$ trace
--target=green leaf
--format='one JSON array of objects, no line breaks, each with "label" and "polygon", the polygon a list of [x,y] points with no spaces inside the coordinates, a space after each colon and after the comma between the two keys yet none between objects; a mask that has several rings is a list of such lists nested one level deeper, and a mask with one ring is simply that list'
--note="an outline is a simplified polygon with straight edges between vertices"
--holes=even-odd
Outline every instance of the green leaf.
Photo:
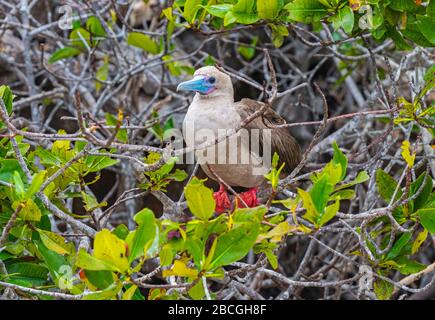
[{"label": "green leaf", "polygon": [[346,157],[343,153],[339,148],[336,142],[334,141],[332,145],[333,145],[334,152],[333,154],[333,158],[332,160],[334,164],[339,164],[341,167],[341,180],[343,180],[346,175],[347,165],[348,162]]},{"label": "green leaf", "polygon": [[77,267],[87,270],[99,271],[102,270],[114,271],[119,272],[120,270],[118,267],[111,262],[97,258],[88,254],[84,249],[80,249],[77,256],[76,261],[75,263]]},{"label": "green leaf", "polygon": [[131,285],[130,288],[129,288],[124,292],[122,296],[122,300],[132,300],[133,296],[137,289],[137,286],[135,285]]},{"label": "green leaf", "polygon": [[435,0],[430,0],[430,1],[427,6],[426,8],[426,12],[427,16],[432,17],[430,18],[435,18]]},{"label": "green leaf", "polygon": [[31,197],[36,193],[38,192],[45,178],[46,172],[45,170],[41,170],[33,176],[32,181],[26,193],[26,198],[30,198]]},{"label": "green leaf", "polygon": [[219,4],[215,5],[205,6],[206,11],[212,15],[223,19],[227,13],[228,12],[232,9],[233,5],[229,4]]},{"label": "green leaf", "polygon": [[413,210],[414,212],[421,208],[423,208],[428,200],[431,192],[432,190],[433,185],[431,176],[426,174],[427,173],[423,173],[411,184],[410,189],[410,194],[411,196],[415,194],[421,187],[421,186],[426,176],[426,182],[417,198],[413,200]]},{"label": "green leaf", "polygon": [[62,268],[69,267],[69,263],[68,262],[63,255],[61,255],[49,249],[40,241],[35,241],[36,246],[50,272],[52,278],[57,282],[59,278],[62,274],[61,272]]},{"label": "green leaf", "polygon": [[284,8],[289,11],[289,19],[299,22],[310,23],[316,22],[323,18],[327,11],[325,6],[316,0],[295,0],[295,1],[288,3]]},{"label": "green leaf", "polygon": [[196,14],[199,9],[201,4],[202,4],[202,0],[186,0],[184,5],[184,9],[183,16],[186,20],[188,23],[192,24],[195,20]]},{"label": "green leaf", "polygon": [[376,295],[379,300],[388,300],[391,296],[393,292],[394,288],[394,285],[389,282],[379,278],[378,277],[374,283],[374,291]]},{"label": "green leaf", "polygon": [[228,11],[224,18],[224,25],[225,27],[237,21],[237,19],[234,15],[233,11]]},{"label": "green leaf", "polygon": [[417,216],[419,216],[421,224],[427,229],[430,233],[435,234],[435,208],[431,207],[433,208],[425,208],[419,209],[416,213]]},{"label": "green leaf", "polygon": [[346,33],[350,34],[352,31],[354,24],[354,14],[352,10],[349,6],[345,6],[339,10],[335,15],[331,17],[331,20],[333,24],[334,29],[336,30],[342,27]]},{"label": "green leaf", "polygon": [[86,159],[86,163],[89,167],[89,172],[96,172],[111,166],[113,166],[119,163],[119,160],[113,159],[107,156],[88,156]]},{"label": "green leaf", "polygon": [[249,61],[250,60],[254,57],[256,50],[254,47],[255,47],[258,41],[258,37],[256,36],[252,39],[251,44],[252,47],[240,46],[239,45],[238,51],[242,56],[245,60]]},{"label": "green leaf", "polygon": [[13,96],[12,92],[8,86],[4,85],[3,85],[1,86],[0,87],[0,97],[3,101],[5,105],[6,109],[9,114],[11,114],[13,105],[14,94]]},{"label": "green leaf", "polygon": [[354,180],[350,182],[339,186],[335,188],[336,191],[339,190],[345,189],[360,183],[362,183],[370,179],[370,178],[366,171],[360,171],[357,176]]},{"label": "green leaf", "polygon": [[274,46],[278,48],[281,47],[286,37],[288,36],[289,32],[286,25],[281,25],[269,24],[270,29],[271,27],[272,35],[272,42],[274,45]]},{"label": "green leaf", "polygon": [[41,240],[47,248],[48,249],[53,251],[59,254],[63,255],[71,253],[70,251],[70,247],[65,243],[65,239],[60,235],[56,233],[44,230],[38,229],[37,230],[40,236]]},{"label": "green leaf", "polygon": [[205,180],[200,180],[195,176],[191,181],[185,188],[185,195],[188,206],[193,215],[200,219],[205,221],[209,219],[213,215],[216,205],[213,196],[212,190],[204,186],[203,181]]},{"label": "green leaf", "polygon": [[134,260],[143,256],[144,256],[147,250],[152,243],[156,234],[156,230],[157,226],[155,222],[155,218],[153,213],[149,208],[145,208],[134,216],[134,220],[138,225],[137,229],[131,233],[131,235],[127,236],[126,241],[130,249],[130,253],[129,260],[130,263]]},{"label": "green leaf", "polygon": [[[95,76],[98,81],[95,82],[96,86],[96,90],[98,91],[101,89],[103,80],[104,81],[107,81],[109,74],[109,64],[107,58],[106,61],[100,66],[96,72]],[[127,130],[123,129],[125,133],[125,131]],[[126,140],[122,141],[125,142],[125,141]]]},{"label": "green leaf", "polygon": [[403,233],[400,238],[396,241],[388,253],[385,259],[386,260],[392,260],[399,256],[403,248],[407,245],[410,240],[412,236],[413,235],[409,232],[405,232],[407,233]]},{"label": "green leaf", "polygon": [[99,19],[95,16],[92,16],[88,18],[86,23],[87,29],[93,36],[100,37],[104,37],[106,36],[106,32],[103,27]]},{"label": "green leaf", "polygon": [[31,199],[27,199],[21,202],[16,201],[12,204],[12,208],[15,210],[17,209],[19,205],[22,205],[22,209],[20,211],[18,215],[21,219],[28,221],[40,221],[41,217],[41,211],[35,202]]},{"label": "green leaf", "polygon": [[[172,262],[175,256],[175,255],[174,251],[169,244],[163,246],[159,253],[160,260],[160,264],[163,266],[168,266],[173,263]],[[189,248],[186,249],[190,252]],[[188,241],[190,240],[189,238]],[[187,248],[187,243],[186,246]]]},{"label": "green leaf", "polygon": [[143,50],[152,54],[158,54],[160,51],[158,44],[147,35],[140,33],[136,32],[132,32],[128,34],[127,39],[127,43],[130,45],[143,49]]},{"label": "green leaf", "polygon": [[223,234],[218,237],[215,252],[210,267],[212,269],[232,263],[241,259],[245,256],[253,246],[256,240],[260,230],[259,223],[255,222],[245,222],[247,223],[242,223],[237,227]]},{"label": "green leaf", "polygon": [[402,35],[397,31],[395,27],[390,27],[392,26],[388,27],[387,28],[386,35],[390,37],[394,42],[398,50],[411,50],[414,48],[408,44],[404,39]]},{"label": "green leaf", "polygon": [[22,181],[20,173],[17,171],[15,171],[13,175],[14,186],[15,188],[15,193],[21,198],[23,198],[25,194],[25,189],[23,181]]},{"label": "green leaf", "polygon": [[[393,195],[397,186],[397,183],[391,176],[381,169],[376,170],[376,181],[378,192],[383,199],[387,202],[390,202]],[[402,195],[402,190],[399,188],[397,193],[396,194],[395,200],[399,199]]]},{"label": "green leaf", "polygon": [[26,286],[26,287],[41,286],[47,283],[48,273],[49,272],[47,268],[39,264],[28,262],[15,262],[6,266],[9,275],[8,278],[8,282],[11,283]]},{"label": "green leaf", "polygon": [[421,10],[421,7],[417,5],[415,0],[394,0],[389,3],[389,7],[393,9],[394,10],[401,12],[415,12]]},{"label": "green leaf", "polygon": [[255,0],[239,0],[233,7],[231,13],[224,17],[224,24],[225,26],[231,23],[236,22],[243,24],[252,24],[256,22],[260,19],[258,15],[254,12],[255,4]]},{"label": "green leaf", "polygon": [[274,20],[278,15],[283,6],[283,0],[257,0],[257,7],[258,15],[261,19],[270,20]]},{"label": "green leaf", "polygon": [[254,12],[255,4],[255,0],[238,0],[233,9],[234,12],[246,13],[250,13]]},{"label": "green leaf", "polygon": [[431,47],[435,45],[431,44],[421,32],[418,26],[418,21],[416,17],[408,15],[407,17],[406,29],[402,30],[401,31],[403,35],[422,47]]},{"label": "green leaf", "polygon": [[435,18],[419,15],[417,15],[417,21],[418,21],[417,25],[420,31],[426,38],[430,43],[434,45],[435,43],[435,31],[434,33],[435,27]]},{"label": "green leaf", "polygon": [[129,233],[129,230],[127,226],[123,224],[121,224],[117,226],[112,232],[114,234],[120,239],[125,240]]},{"label": "green leaf", "polygon": [[85,269],[85,275],[88,281],[99,290],[103,290],[113,284],[116,278],[113,272],[111,271],[103,270],[95,271],[87,269]]},{"label": "green leaf", "polygon": [[269,262],[272,267],[272,268],[276,270],[278,267],[278,259],[276,255],[274,254],[272,250],[267,250],[264,252]]},{"label": "green leaf", "polygon": [[328,175],[324,175],[320,180],[316,181],[316,182],[310,192],[311,198],[313,202],[315,208],[318,213],[323,213],[323,211],[328,201],[329,197],[333,190],[333,186],[329,183],[329,177]]},{"label": "green leaf", "polygon": [[350,189],[346,189],[348,190],[341,190],[333,193],[329,198],[329,200],[350,200],[354,198],[355,196],[355,191]]},{"label": "green leaf", "polygon": [[57,61],[64,59],[73,57],[78,55],[82,52],[78,49],[73,47],[64,47],[57,50],[52,54],[48,60],[48,63],[51,64]]},{"label": "green leaf", "polygon": [[71,32],[69,37],[71,42],[72,46],[81,49],[86,49],[91,46],[90,44],[90,40],[91,36],[89,32],[83,28],[79,28],[75,29]]},{"label": "green leaf", "polygon": [[323,215],[322,213],[320,216],[319,223],[318,221],[319,226],[323,226],[325,224],[333,218],[334,218],[338,211],[340,206],[340,204],[339,200],[337,200],[331,205],[327,207]]},{"label": "green leaf", "polygon": [[[114,115],[110,113],[106,113],[105,116],[106,122],[107,124],[112,126],[116,126],[118,122],[118,120]],[[117,134],[116,137],[118,139],[122,142],[127,142],[128,140],[128,136],[127,129],[119,129]]]},{"label": "green leaf", "polygon": [[310,193],[306,192],[305,190],[301,189],[298,188],[297,190],[300,197],[302,198],[303,202],[303,206],[306,210],[306,212],[303,217],[311,222],[315,224],[317,223],[318,213],[316,210],[311,197]]},{"label": "green leaf", "polygon": [[232,12],[232,16],[236,19],[236,22],[243,24],[252,24],[256,23],[259,19],[258,15],[255,13],[248,13]]},{"label": "green leaf", "polygon": [[191,298],[195,300],[201,300],[205,295],[204,287],[202,279],[201,279],[190,289],[189,289],[188,293]]},{"label": "green leaf", "polygon": [[395,262],[399,265],[396,267],[399,272],[404,275],[408,275],[420,272],[426,268],[426,265],[420,263],[416,261],[413,261],[403,256],[395,259]]},{"label": "green leaf", "polygon": [[123,284],[122,282],[116,282],[102,291],[103,292],[98,292],[87,295],[82,299],[84,300],[105,300],[110,299],[114,297],[122,290]]}]

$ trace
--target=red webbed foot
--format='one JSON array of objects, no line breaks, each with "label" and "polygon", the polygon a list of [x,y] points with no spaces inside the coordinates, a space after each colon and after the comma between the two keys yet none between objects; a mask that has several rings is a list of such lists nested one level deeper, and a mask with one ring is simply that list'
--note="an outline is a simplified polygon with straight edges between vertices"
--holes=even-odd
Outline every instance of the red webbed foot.
[{"label": "red webbed foot", "polygon": [[[239,196],[246,204],[250,208],[258,206],[260,204],[257,198],[257,192],[258,188],[256,187],[254,187],[245,192],[239,194]],[[239,208],[243,208],[246,207],[244,203],[243,202],[239,200],[238,202],[237,200],[238,206]]]},{"label": "red webbed foot", "polygon": [[231,210],[232,206],[227,192],[224,185],[220,183],[219,191],[213,193],[215,194],[213,194],[216,204],[216,210],[215,208],[216,213],[220,214],[226,211],[227,211]]}]

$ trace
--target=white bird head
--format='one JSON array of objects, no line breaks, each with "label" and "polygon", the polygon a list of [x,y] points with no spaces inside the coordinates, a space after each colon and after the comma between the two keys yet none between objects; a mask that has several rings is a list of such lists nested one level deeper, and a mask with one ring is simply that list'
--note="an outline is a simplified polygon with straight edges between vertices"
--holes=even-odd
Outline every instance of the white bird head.
[{"label": "white bird head", "polygon": [[220,71],[216,67],[210,66],[206,66],[208,67],[203,67],[195,71],[193,79],[191,80],[180,83],[177,88],[177,91],[193,91],[198,93],[202,97],[207,97],[226,96],[233,97],[233,86],[230,77],[226,74]]}]

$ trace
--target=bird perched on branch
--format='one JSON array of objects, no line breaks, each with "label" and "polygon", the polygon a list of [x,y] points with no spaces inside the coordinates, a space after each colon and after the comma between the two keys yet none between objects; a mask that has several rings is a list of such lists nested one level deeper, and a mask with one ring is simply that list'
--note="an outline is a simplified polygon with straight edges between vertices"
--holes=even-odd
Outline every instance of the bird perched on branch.
[{"label": "bird perched on branch", "polygon": [[[212,66],[206,66],[195,71],[193,79],[179,84],[176,90],[194,91],[196,93],[185,117],[183,125],[183,135],[187,146],[194,149],[196,159],[207,176],[220,184],[219,191],[214,193],[217,213],[232,209],[227,190],[229,186],[250,188],[237,196],[241,201],[236,204],[240,207],[248,206],[253,207],[259,204],[257,197],[257,189],[265,180],[264,176],[271,168],[271,159],[275,151],[279,156],[280,162],[285,163],[284,172],[289,173],[300,162],[301,154],[300,147],[287,128],[276,128],[276,126],[285,124],[285,120],[268,106],[261,102],[250,99],[243,99],[238,102],[234,102],[234,90],[230,77],[225,73]],[[258,113],[260,109],[265,112]],[[256,111],[258,116],[253,116]]]}]

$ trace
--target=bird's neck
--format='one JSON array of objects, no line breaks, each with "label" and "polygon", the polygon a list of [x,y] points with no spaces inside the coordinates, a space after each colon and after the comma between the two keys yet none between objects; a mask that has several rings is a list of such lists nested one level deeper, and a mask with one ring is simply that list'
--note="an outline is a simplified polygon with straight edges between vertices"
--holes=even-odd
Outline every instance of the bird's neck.
[{"label": "bird's neck", "polygon": [[234,104],[234,99],[233,94],[226,94],[222,93],[222,94],[201,95],[200,93],[196,93],[194,97],[193,102],[210,105],[209,106],[211,107],[216,105],[231,106]]}]

